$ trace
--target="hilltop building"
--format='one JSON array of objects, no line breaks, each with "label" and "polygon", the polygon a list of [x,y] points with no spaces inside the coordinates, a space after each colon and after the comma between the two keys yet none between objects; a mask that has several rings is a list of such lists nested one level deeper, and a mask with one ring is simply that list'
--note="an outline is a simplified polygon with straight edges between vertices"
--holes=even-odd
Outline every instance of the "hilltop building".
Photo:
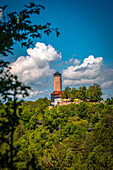
[{"label": "hilltop building", "polygon": [[62,89],[62,79],[61,75],[58,71],[55,73],[54,73],[53,77],[54,75],[53,80],[54,90],[52,94],[51,92],[51,102],[54,102],[54,105],[56,103],[57,105],[57,101],[62,98],[61,97],[61,96],[63,92]]},{"label": "hilltop building", "polygon": [[[76,99],[76,97],[73,102],[70,98],[66,99],[61,99],[63,91],[62,90],[62,79],[61,75],[57,70],[57,72],[53,74],[53,84],[54,90],[52,94],[51,92],[51,103],[49,107],[49,109],[50,109],[55,106],[57,105],[58,106],[64,105],[68,105],[72,103],[74,103],[78,104],[84,101],[80,99]],[[94,102],[92,103],[97,104],[101,102],[105,103],[104,102],[103,99],[102,101],[98,102]],[[90,102],[90,100],[86,99],[87,102]]]}]

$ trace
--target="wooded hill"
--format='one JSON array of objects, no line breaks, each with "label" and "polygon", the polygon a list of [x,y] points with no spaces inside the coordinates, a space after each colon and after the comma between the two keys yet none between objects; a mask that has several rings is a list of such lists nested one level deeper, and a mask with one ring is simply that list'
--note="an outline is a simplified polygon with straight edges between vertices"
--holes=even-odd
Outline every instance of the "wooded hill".
[{"label": "wooded hill", "polygon": [[[77,105],[73,103],[67,106],[63,106],[55,107],[50,110],[48,108],[50,102],[47,98],[41,99],[41,98],[34,102],[30,101],[24,102],[18,102],[17,115],[15,122],[13,141],[13,155],[14,169],[43,169],[58,169],[62,170],[66,169],[70,170],[74,169],[104,169],[111,170],[113,166],[113,106],[111,105],[101,103],[97,104],[83,102]],[[11,160],[10,149],[12,125],[13,107],[12,102],[8,102],[5,104],[1,104],[0,107],[0,145],[0,169],[10,169],[10,164]]]},{"label": "wooded hill", "polygon": [[100,97],[102,96],[102,89],[100,85],[96,83],[94,84],[93,85],[88,87],[88,88],[85,86],[79,87],[77,90],[75,87],[71,88],[67,86],[67,88],[66,86],[62,94],[62,99],[66,99],[70,98],[73,102],[74,99],[80,99],[84,101],[88,100],[92,102],[99,102],[104,98]]}]

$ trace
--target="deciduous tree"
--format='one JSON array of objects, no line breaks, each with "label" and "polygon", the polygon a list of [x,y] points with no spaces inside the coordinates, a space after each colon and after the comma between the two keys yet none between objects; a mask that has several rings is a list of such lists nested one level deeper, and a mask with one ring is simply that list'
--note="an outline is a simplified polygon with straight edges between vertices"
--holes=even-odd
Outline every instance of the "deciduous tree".
[{"label": "deciduous tree", "polygon": [[58,28],[53,28],[51,27],[51,23],[47,22],[47,23],[43,25],[38,24],[33,24],[31,19],[31,15],[35,14],[39,15],[41,10],[45,10],[44,6],[43,6],[39,4],[38,5],[33,2],[32,2],[28,5],[24,5],[24,9],[19,12],[6,13],[5,12],[7,5],[0,7],[1,8],[2,8],[4,15],[4,21],[3,19],[0,23],[0,54],[4,55],[2,56],[6,56],[10,53],[13,54],[13,48],[14,44],[18,42],[22,44],[20,45],[23,47],[27,47],[27,48],[31,45],[33,45],[33,39],[36,38],[41,38],[43,33],[47,35],[48,35],[53,31],[55,31],[58,37],[60,33],[59,34]]},{"label": "deciduous tree", "polygon": [[86,94],[87,90],[86,86],[82,86],[84,87],[79,87],[77,94],[77,98],[78,98],[84,101],[85,100],[87,99],[87,92]]},{"label": "deciduous tree", "polygon": [[94,84],[93,86],[89,86],[88,90],[87,91],[87,95],[90,100],[94,102],[99,102],[102,98],[101,99],[102,94],[102,90],[100,85],[98,84]]},{"label": "deciduous tree", "polygon": [[[18,103],[17,103],[19,95],[20,96],[24,97],[29,95],[28,90],[30,90],[30,87],[25,85],[18,81],[17,76],[12,75],[10,71],[10,66],[9,68],[7,64],[2,61],[1,64],[3,69],[1,69],[2,75],[1,73],[0,79],[1,89],[0,87],[1,100],[5,102],[7,102],[12,101],[11,106],[7,105],[7,107],[5,111],[6,113],[2,115],[5,118],[7,118],[8,123],[3,121],[2,123],[1,121],[1,125],[0,127],[2,131],[3,129],[2,141],[4,141],[6,136],[3,136],[9,134],[9,138],[8,142],[10,149],[10,163],[9,167],[12,169],[14,168],[13,165],[13,157],[14,153],[13,138],[16,125],[17,126],[19,118],[17,114],[17,109]],[[10,107],[13,111],[10,114]],[[4,69],[5,65],[7,67]]]}]

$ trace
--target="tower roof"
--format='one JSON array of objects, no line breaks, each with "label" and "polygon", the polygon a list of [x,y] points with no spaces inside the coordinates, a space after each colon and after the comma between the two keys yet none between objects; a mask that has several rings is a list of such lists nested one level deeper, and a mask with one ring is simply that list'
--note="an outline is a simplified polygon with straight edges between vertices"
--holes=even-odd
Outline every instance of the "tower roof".
[{"label": "tower roof", "polygon": [[54,73],[54,76],[61,76],[61,74],[57,71],[58,72]]}]

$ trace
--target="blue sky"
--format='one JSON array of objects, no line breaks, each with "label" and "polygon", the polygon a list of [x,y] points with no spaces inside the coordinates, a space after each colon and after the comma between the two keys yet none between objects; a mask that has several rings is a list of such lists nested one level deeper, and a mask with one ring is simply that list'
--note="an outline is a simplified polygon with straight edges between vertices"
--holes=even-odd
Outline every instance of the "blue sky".
[{"label": "blue sky", "polygon": [[[104,98],[113,96],[113,9],[113,0],[49,0],[42,0],[36,1],[33,2],[38,2],[45,6],[45,10],[41,11],[40,16],[33,16],[32,19],[33,23],[42,24],[50,22],[54,28],[58,27],[60,32],[59,38],[56,37],[54,32],[48,37],[45,35],[43,35],[42,40],[36,38],[34,41],[35,45],[37,42],[44,43],[47,48],[52,50],[53,58],[49,59],[45,59],[42,64],[41,60],[41,56],[34,59],[32,63],[28,62],[25,58],[28,55],[25,48],[21,49],[20,45],[15,46],[14,54],[13,58],[10,54],[7,59],[11,62],[13,62],[12,67],[17,68],[19,64],[23,66],[23,70],[16,69],[18,70],[13,69],[14,73],[16,72],[20,77],[22,81],[27,80],[24,82],[31,85],[34,89],[34,94],[32,93],[30,99],[34,100],[39,97],[50,96],[50,94],[53,90],[53,82],[52,76],[53,72],[58,70],[62,73],[63,81],[63,90],[67,85],[78,88],[78,87],[84,85],[88,86],[94,83],[100,84],[103,88]],[[23,8],[24,4],[28,4],[29,0],[25,1],[26,0],[13,1],[15,0],[0,0],[0,6],[8,4],[7,12],[10,12],[16,10],[18,11]],[[26,77],[25,78],[26,74],[22,75],[21,72],[23,73],[24,70],[32,75],[30,71],[29,71],[33,63],[38,67],[36,63],[40,63],[41,61],[41,74],[36,76],[30,83]],[[23,60],[22,59],[18,62],[17,58],[21,56],[25,56]],[[38,44],[41,50],[45,47]],[[24,67],[26,61],[28,63],[28,67]],[[47,69],[48,74],[43,72]],[[40,69],[36,70],[37,75]],[[45,52],[45,58],[48,53]],[[50,43],[51,47],[47,47]],[[31,58],[33,53],[30,53]],[[60,52],[61,54],[61,61],[60,58]],[[55,50],[57,53],[56,55]]]}]

